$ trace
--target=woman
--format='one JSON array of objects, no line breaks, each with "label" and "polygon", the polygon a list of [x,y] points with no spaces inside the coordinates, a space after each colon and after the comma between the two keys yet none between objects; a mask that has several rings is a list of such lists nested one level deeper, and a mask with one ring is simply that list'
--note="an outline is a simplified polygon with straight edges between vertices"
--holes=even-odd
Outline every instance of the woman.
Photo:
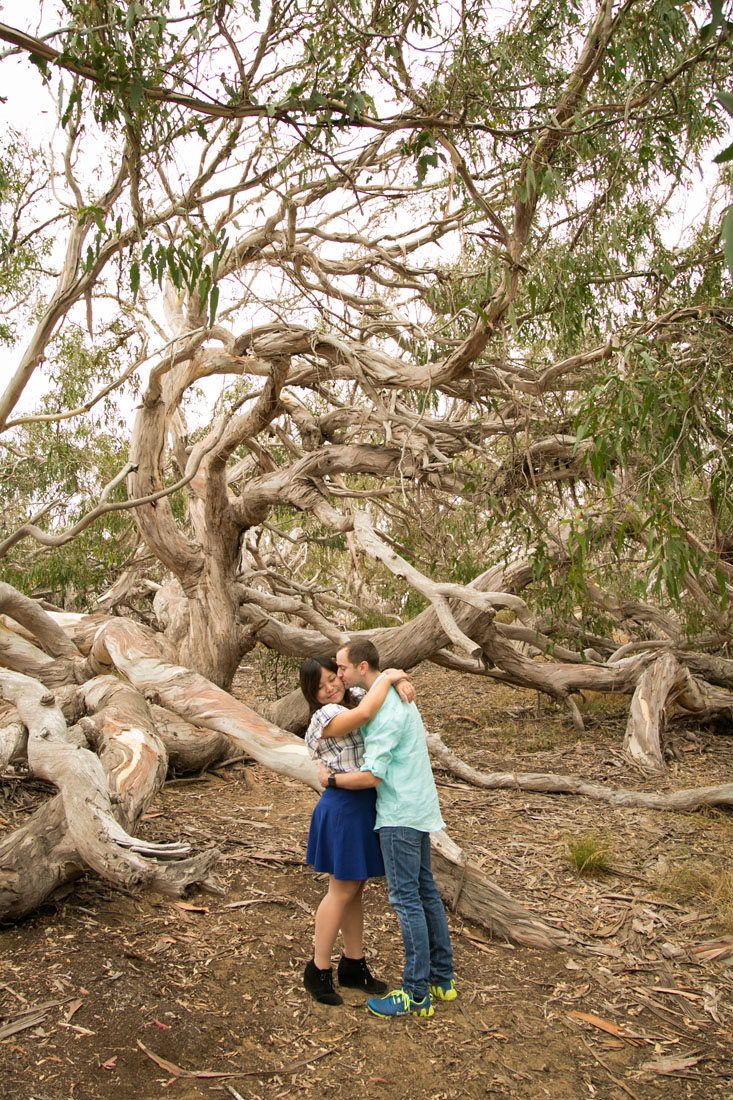
[{"label": "woman", "polygon": [[[316,912],[314,958],[305,966],[304,987],[320,1003],[335,1005],[343,1002],[334,988],[331,958],[338,931],[342,933],[344,951],[337,970],[339,985],[375,994],[386,992],[387,985],[373,977],[363,955],[363,889],[367,878],[385,874],[375,826],[376,790],[370,789],[350,791],[334,788],[325,789],[312,815],[306,859],[317,871],[329,874],[329,887]],[[310,710],[311,718],[305,741],[312,758],[325,763],[332,772],[357,770],[362,765],[364,745],[360,727],[373,718],[386,698],[390,686],[399,684],[401,697],[408,702],[414,698],[414,690],[404,670],[387,669],[367,692],[345,690],[333,659],[319,656],[304,660],[300,670],[300,686]]]}]

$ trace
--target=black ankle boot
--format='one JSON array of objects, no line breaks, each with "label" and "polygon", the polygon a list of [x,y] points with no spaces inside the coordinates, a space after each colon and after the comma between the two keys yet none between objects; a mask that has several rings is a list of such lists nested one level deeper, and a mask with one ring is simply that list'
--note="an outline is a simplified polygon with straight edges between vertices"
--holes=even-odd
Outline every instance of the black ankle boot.
[{"label": "black ankle boot", "polygon": [[388,987],[387,983],[374,978],[369,969],[364,957],[357,959],[352,959],[342,955],[339,962],[337,974],[339,984],[345,987],[358,989],[374,995],[379,995],[387,991]]},{"label": "black ankle boot", "polygon": [[334,990],[332,967],[322,970],[318,968],[313,959],[307,963],[304,973],[304,987],[313,998],[320,1003],[331,1005],[343,1004],[341,996]]}]

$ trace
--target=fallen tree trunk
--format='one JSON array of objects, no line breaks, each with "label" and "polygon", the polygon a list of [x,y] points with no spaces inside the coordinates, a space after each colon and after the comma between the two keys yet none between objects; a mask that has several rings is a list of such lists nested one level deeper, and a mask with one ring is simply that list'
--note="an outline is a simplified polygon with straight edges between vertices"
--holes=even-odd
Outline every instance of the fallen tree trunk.
[{"label": "fallen tree trunk", "polygon": [[649,667],[640,679],[632,698],[628,723],[624,740],[624,751],[631,761],[647,776],[664,775],[666,770],[662,747],[662,738],[666,717],[666,709],[669,696],[682,687],[683,673],[675,657],[670,653],[666,653]]},{"label": "fallen tree trunk", "polygon": [[78,854],[68,829],[61,795],[56,795],[43,805],[20,827],[0,840],[0,921],[18,920],[34,911],[48,899],[58,887],[81,876],[87,868]]},{"label": "fallen tree trunk", "polygon": [[7,583],[0,582],[0,612],[8,616],[23,627],[43,651],[53,658],[64,658],[71,660],[80,656],[75,644],[64,631],[40,606],[36,601],[24,595]]},{"label": "fallen tree trunk", "polygon": [[[53,662],[55,677],[63,661],[67,680],[85,673],[86,681],[65,702],[67,716],[76,714],[81,696],[87,711],[75,740],[57,707],[47,706],[54,719],[52,735],[42,736],[45,692],[38,681],[28,697],[13,696],[12,683],[27,678],[8,672],[9,695],[25,708],[19,723],[31,730],[31,760],[38,773],[61,786],[62,798],[53,799],[23,828],[0,843],[0,917],[15,917],[34,908],[55,886],[90,866],[120,882],[148,882],[156,889],[179,893],[191,882],[205,883],[215,852],[187,858],[187,846],[147,844],[131,835],[135,824],[163,782],[168,761],[166,743],[176,749],[176,767],[197,770],[233,755],[246,755],[319,791],[316,769],[302,741],[269,722],[200,675],[167,660],[168,646],[161,653],[155,633],[124,618],[59,616],[74,637],[74,657],[51,657],[36,648],[34,656],[41,679]],[[495,935],[533,946],[567,949],[573,942],[568,933],[533,915],[492,882],[444,833],[433,842],[436,876],[448,904]],[[469,781],[484,786],[579,793],[615,804],[684,809],[701,804],[731,804],[731,786],[659,795],[619,791],[567,777],[506,773],[484,776],[457,759],[437,737],[430,738],[434,759]],[[603,668],[573,665],[573,677],[591,671],[591,679],[629,691],[650,659],[648,655]],[[722,708],[732,701],[726,693],[697,683],[687,674],[676,679],[678,705]],[[547,667],[513,653],[517,659],[509,675],[522,678],[539,676],[546,688],[552,680]],[[569,684],[569,665],[552,684],[563,695]],[[83,747],[81,731],[94,743],[98,757]],[[491,642],[498,651],[511,644],[494,633]],[[80,822],[93,823],[97,831],[91,841]],[[8,707],[5,725],[12,730],[15,711]],[[34,874],[26,874],[31,852]],[[11,735],[18,752],[18,730]]]},{"label": "fallen tree trunk", "polygon": [[619,807],[682,811],[692,811],[703,805],[714,806],[733,806],[733,783],[710,787],[690,788],[664,794],[617,788],[589,782],[577,777],[548,773],[508,772],[485,773],[477,770],[455,755],[436,734],[429,734],[428,741],[431,757],[438,767],[475,786],[493,790],[514,790],[553,794],[576,794]]}]

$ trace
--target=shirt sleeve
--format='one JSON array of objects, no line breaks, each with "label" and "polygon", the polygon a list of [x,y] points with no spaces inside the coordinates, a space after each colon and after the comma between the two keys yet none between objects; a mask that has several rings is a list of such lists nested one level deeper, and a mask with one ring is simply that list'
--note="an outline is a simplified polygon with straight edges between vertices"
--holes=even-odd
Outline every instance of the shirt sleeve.
[{"label": "shirt sleeve", "polygon": [[340,704],[333,703],[325,705],[313,714],[305,736],[306,745],[312,755],[318,755],[316,750],[322,739],[322,733],[324,729],[336,715],[348,709]]},{"label": "shirt sleeve", "polygon": [[400,736],[399,724],[395,722],[394,715],[389,713],[392,709],[388,706],[383,705],[372,720],[367,725],[367,735],[364,759],[361,770],[369,771],[379,779],[384,779],[391,761],[394,748]]}]

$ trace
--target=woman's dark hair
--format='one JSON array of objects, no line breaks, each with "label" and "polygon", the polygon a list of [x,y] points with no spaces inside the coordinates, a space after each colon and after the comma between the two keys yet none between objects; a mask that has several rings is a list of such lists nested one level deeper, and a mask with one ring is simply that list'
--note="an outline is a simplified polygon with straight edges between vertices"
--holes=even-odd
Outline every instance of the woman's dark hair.
[{"label": "woman's dark hair", "polygon": [[[338,670],[336,662],[331,657],[323,656],[314,656],[304,660],[300,668],[300,688],[309,708],[309,717],[324,704],[318,701],[316,697],[319,689],[322,672],[324,668],[336,674]],[[353,708],[356,704],[347,688],[342,704],[348,708]]]}]

